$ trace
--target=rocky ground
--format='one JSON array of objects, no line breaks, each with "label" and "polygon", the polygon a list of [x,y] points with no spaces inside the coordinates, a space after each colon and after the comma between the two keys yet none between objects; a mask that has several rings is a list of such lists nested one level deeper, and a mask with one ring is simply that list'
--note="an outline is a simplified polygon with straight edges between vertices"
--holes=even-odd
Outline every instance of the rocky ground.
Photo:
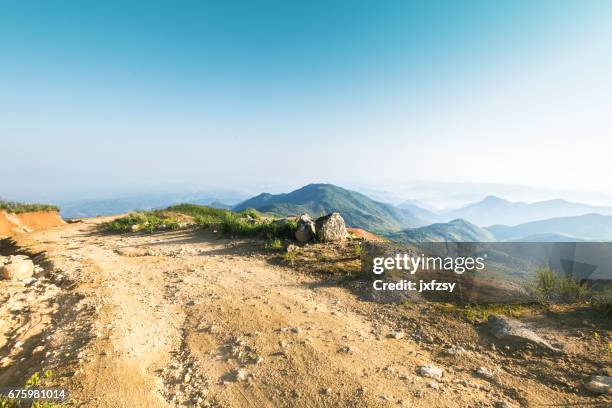
[{"label": "rocky ground", "polygon": [[437,304],[381,304],[364,300],[355,283],[347,274],[357,263],[353,245],[316,244],[282,255],[266,252],[260,241],[221,239],[211,232],[182,231],[153,234],[101,235],[95,227],[104,219],[94,219],[57,228],[20,235],[16,247],[5,243],[4,255],[21,253],[33,261],[34,279],[0,280],[0,386],[20,385],[35,371],[50,370],[54,373],[47,385],[67,387],[71,393],[70,406],[102,407],[249,406],[487,407],[564,405],[571,406],[611,406],[612,396],[586,385],[594,374],[602,381],[611,374],[611,322],[590,310],[577,308],[535,309],[519,319],[528,326],[497,327],[504,322],[472,322],[456,311]]}]

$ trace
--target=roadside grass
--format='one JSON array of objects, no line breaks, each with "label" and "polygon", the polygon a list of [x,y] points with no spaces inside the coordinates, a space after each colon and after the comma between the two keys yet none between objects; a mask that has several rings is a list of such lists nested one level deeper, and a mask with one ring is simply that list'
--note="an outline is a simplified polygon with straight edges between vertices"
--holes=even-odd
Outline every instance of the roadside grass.
[{"label": "roadside grass", "polygon": [[270,240],[278,238],[293,238],[297,225],[297,219],[276,219],[264,216],[252,208],[240,212],[236,212],[199,205],[189,204],[179,204],[166,209],[142,212],[136,212],[109,222],[101,224],[100,229],[107,232],[122,233],[143,231],[150,232],[188,228],[214,228],[219,230],[222,234],[230,236],[259,236]]},{"label": "roadside grass", "polygon": [[569,275],[561,275],[557,274],[549,268],[540,268],[536,270],[531,282],[529,282],[526,289],[536,298],[539,303],[547,304],[554,303],[573,303],[586,302],[592,300],[595,293],[590,289],[586,283],[580,282]]},{"label": "roadside grass", "polygon": [[[66,404],[47,400],[36,400],[26,403],[25,401],[18,398],[11,398],[7,396],[0,396],[0,408],[23,408],[27,406],[31,408],[61,408],[66,407]],[[46,371],[42,372],[35,372],[26,382],[23,387],[24,389],[28,390],[47,385],[47,384],[53,375],[51,371]]]},{"label": "roadside grass", "polygon": [[536,304],[481,304],[463,305],[447,303],[443,304],[439,304],[438,306],[442,311],[460,315],[473,324],[478,323],[486,322],[491,315],[502,315],[510,317],[517,318],[527,315],[542,307]]},{"label": "roadside grass", "polygon": [[526,290],[531,294],[534,302],[525,304],[474,304],[470,305],[450,304],[442,304],[438,305],[443,311],[460,314],[472,323],[478,323],[486,321],[490,315],[497,314],[516,318],[545,309],[551,311],[561,305],[586,307],[602,313],[606,316],[612,317],[612,288],[601,291],[590,288],[586,283],[577,281],[568,275],[560,275],[546,267],[535,270],[531,280],[525,286]]},{"label": "roadside grass", "polygon": [[18,214],[31,212],[46,211],[52,211],[59,212],[59,207],[49,204],[41,204],[25,203],[6,201],[0,201],[0,209],[8,212]]}]

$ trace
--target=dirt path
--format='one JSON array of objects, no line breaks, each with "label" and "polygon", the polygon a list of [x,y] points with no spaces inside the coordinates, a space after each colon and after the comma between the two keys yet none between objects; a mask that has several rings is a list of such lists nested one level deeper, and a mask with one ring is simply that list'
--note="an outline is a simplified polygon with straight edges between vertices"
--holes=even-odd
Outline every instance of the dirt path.
[{"label": "dirt path", "polygon": [[[88,407],[148,407],[201,406],[243,407],[410,406],[492,406],[496,402],[509,400],[521,382],[508,377],[508,386],[497,387],[462,370],[447,366],[444,378],[439,383],[415,374],[418,366],[432,363],[435,350],[407,338],[397,339],[387,336],[397,329],[393,322],[377,319],[371,305],[366,305],[343,287],[321,285],[319,280],[270,263],[248,242],[219,239],[211,233],[171,232],[153,235],[101,236],[95,232],[97,219],[22,236],[20,243],[36,251],[44,250],[56,269],[64,274],[58,284],[69,294],[51,307],[56,329],[46,339],[46,353],[31,363],[55,368],[59,375],[57,381],[69,385],[73,399]],[[545,403],[554,393],[543,386],[525,392],[518,400]]]}]

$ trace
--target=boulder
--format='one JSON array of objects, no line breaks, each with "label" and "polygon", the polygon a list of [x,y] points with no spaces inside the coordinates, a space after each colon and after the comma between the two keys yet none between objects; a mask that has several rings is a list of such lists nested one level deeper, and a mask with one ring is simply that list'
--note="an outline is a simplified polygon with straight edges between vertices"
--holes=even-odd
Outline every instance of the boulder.
[{"label": "boulder", "polygon": [[585,383],[585,388],[589,391],[595,394],[604,394],[612,392],[612,377],[604,376],[599,376],[593,375],[589,382]]},{"label": "boulder", "polygon": [[538,335],[524,324],[518,320],[503,316],[492,315],[488,317],[487,328],[491,334],[498,339],[514,343],[529,343],[551,351],[559,352],[560,350],[554,347],[544,339]]},{"label": "boulder", "polygon": [[316,233],[318,239],[323,242],[330,242],[343,240],[348,237],[348,233],[346,229],[345,221],[339,213],[331,213],[317,219],[315,223]]},{"label": "boulder", "polygon": [[302,214],[298,220],[298,225],[297,229],[295,233],[295,237],[298,242],[308,242],[315,238],[316,232],[315,227],[315,223],[312,219],[308,214]]},{"label": "boulder", "polygon": [[8,261],[3,264],[0,268],[0,275],[3,279],[12,280],[21,280],[26,279],[32,277],[34,270],[34,265],[32,261],[27,256],[21,255],[14,255],[8,257]]}]

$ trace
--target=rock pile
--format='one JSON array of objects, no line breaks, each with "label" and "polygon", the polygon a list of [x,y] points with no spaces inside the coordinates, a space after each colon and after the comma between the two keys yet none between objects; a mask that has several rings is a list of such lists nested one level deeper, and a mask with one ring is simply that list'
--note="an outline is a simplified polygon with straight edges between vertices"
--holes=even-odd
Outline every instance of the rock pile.
[{"label": "rock pile", "polygon": [[298,220],[298,227],[295,234],[296,240],[300,242],[308,242],[312,240],[316,237],[320,242],[333,242],[342,240],[348,237],[345,221],[339,213],[331,213],[319,218],[315,221],[307,214],[301,215]]},{"label": "rock pile", "polygon": [[12,255],[8,257],[0,256],[0,278],[8,280],[22,280],[31,278],[34,272],[34,264],[30,258],[24,255]]}]

